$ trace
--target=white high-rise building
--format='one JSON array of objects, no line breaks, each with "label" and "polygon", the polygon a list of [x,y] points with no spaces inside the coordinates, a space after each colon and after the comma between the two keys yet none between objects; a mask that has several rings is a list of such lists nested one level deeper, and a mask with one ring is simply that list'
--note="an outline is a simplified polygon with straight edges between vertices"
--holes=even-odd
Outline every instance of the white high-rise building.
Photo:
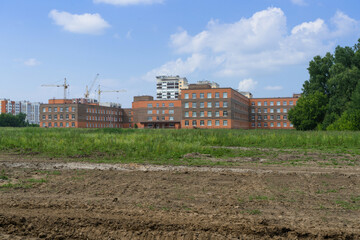
[{"label": "white high-rise building", "polygon": [[182,78],[178,76],[158,76],[156,77],[157,81],[157,99],[168,100],[174,99],[178,99],[181,92],[181,89],[186,89],[188,86],[188,82],[186,78]]},{"label": "white high-rise building", "polygon": [[31,124],[39,124],[40,122],[40,114],[39,116],[40,110],[39,111],[40,105],[38,102],[32,103],[28,101],[12,101],[9,99],[0,99],[0,113],[5,113],[15,115],[19,115],[17,114],[22,113],[26,114],[26,118],[25,120],[29,122]]}]

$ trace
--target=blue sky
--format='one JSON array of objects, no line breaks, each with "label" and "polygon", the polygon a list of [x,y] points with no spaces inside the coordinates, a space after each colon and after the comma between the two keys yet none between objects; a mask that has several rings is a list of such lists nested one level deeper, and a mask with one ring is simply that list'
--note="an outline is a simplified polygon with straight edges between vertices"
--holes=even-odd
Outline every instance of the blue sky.
[{"label": "blue sky", "polygon": [[126,89],[126,93],[103,93],[102,100],[122,103],[124,107],[130,107],[134,95],[156,95],[155,76],[165,74],[185,76],[191,82],[202,80],[217,81],[221,86],[251,91],[255,97],[290,96],[294,93],[301,92],[303,82],[308,79],[307,67],[310,60],[316,55],[322,55],[338,46],[353,46],[360,37],[360,0],[258,0],[254,1],[232,0],[50,0],[1,0],[0,5],[0,67],[1,71],[0,98],[46,102],[50,97],[62,98],[62,89],[41,87],[42,84],[61,84],[64,77],[68,79],[70,86],[69,93],[71,97],[82,97],[86,87],[99,72],[99,79],[96,85],[101,84],[105,90]]}]

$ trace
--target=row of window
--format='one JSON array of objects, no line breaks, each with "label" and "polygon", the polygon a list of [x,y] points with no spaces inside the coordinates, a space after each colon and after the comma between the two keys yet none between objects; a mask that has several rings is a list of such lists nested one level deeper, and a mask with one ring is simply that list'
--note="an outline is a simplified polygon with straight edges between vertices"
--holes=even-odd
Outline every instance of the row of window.
[{"label": "row of window", "polygon": [[[42,115],[42,120],[46,120],[46,116],[47,116],[47,120],[56,120],[60,119],[58,120],[63,120],[64,118],[63,114],[60,114],[58,119],[58,115],[53,115],[53,119],[52,119],[52,115]],[[65,117],[66,120],[72,119],[73,121],[75,118],[75,114],[69,115],[70,114],[66,114]]]},{"label": "row of window", "polygon": [[[191,122],[193,127],[194,126],[198,126],[198,122],[199,124],[199,126],[205,126],[205,120],[193,120]],[[206,122],[206,126],[212,126],[213,122],[212,120],[207,120]],[[227,120],[223,120],[222,122],[222,126],[228,126],[228,122]],[[220,120],[215,120],[215,126],[220,126]],[[190,123],[187,119],[185,122],[185,126],[189,126],[189,122]]]},{"label": "row of window", "polygon": [[[268,116],[266,115],[263,116],[263,118],[260,114],[258,117],[257,115],[257,120],[263,120],[261,119],[265,120],[268,120]],[[281,120],[281,115],[277,115],[276,118],[276,120]],[[270,120],[274,120],[274,115],[270,115]],[[287,120],[287,115],[283,115],[283,120]],[[255,116],[251,116],[251,120],[255,120]]]},{"label": "row of window", "polygon": [[[228,98],[228,94],[227,92],[223,92],[222,94],[222,98]],[[205,93],[199,93],[199,97],[200,99],[204,99],[205,97]],[[197,93],[193,93],[191,94],[192,98],[193,99],[197,99]],[[212,93],[207,93],[206,95],[208,99],[211,99],[212,97]],[[216,97],[214,98],[220,98],[220,93],[218,92],[216,92],[214,96]],[[185,93],[184,95],[184,99],[189,99],[189,93]]]},{"label": "row of window", "polygon": [[[147,114],[160,114],[160,110],[149,110],[148,109]],[[168,114],[174,114],[174,110],[173,109],[169,109],[171,110],[168,110]],[[161,114],[166,114],[166,110],[161,110]]]},{"label": "row of window", "polygon": [[61,123],[54,122],[56,123],[48,122],[50,123],[45,124],[47,123],[43,123],[42,126],[42,127],[46,128],[44,127],[50,127],[48,128],[55,127],[75,127],[75,122],[70,122],[72,123],[66,122],[67,123],[59,122]]},{"label": "row of window", "polygon": [[[288,102],[288,101],[282,101],[282,105],[281,102],[281,101],[276,101],[276,106],[282,106],[280,105],[287,106]],[[264,106],[268,106],[268,102],[266,101],[265,101],[262,103],[263,102],[259,101],[257,102],[257,106],[262,106],[263,103],[263,107]],[[293,101],[289,101],[289,104],[290,106],[294,105],[294,102]],[[270,101],[270,106],[274,106],[274,101]],[[255,106],[255,102],[251,102],[251,105],[254,106]]]},{"label": "row of window", "polygon": [[[170,103],[169,102],[168,107],[174,107],[174,103]],[[151,103],[149,103],[148,106],[148,108],[153,108],[153,104]],[[166,105],[167,104],[163,103],[162,102],[161,107],[166,107]],[[160,107],[160,103],[156,103],[155,107],[156,105],[156,107]]]},{"label": "row of window", "polygon": [[[44,107],[43,109],[42,107],[42,112],[64,112],[64,108],[62,107]],[[69,112],[71,108],[72,113],[73,112],[77,111],[76,110],[76,107],[65,107],[65,112]]]},{"label": "row of window", "polygon": [[[199,117],[205,117],[205,111],[200,111],[199,113]],[[222,115],[223,117],[227,117],[228,115],[228,111],[222,111]],[[206,117],[212,117],[213,115],[212,116],[212,111],[206,111],[207,115]],[[215,111],[215,113],[214,117],[220,117],[220,111]],[[192,113],[191,117],[197,117],[197,112],[195,111],[190,112]],[[185,112],[185,117],[190,117],[189,114],[189,112]]]},{"label": "row of window", "polygon": [[87,108],[86,111],[87,113],[102,114],[117,115],[122,115],[121,112],[110,110],[97,109],[93,108]]},{"label": "row of window", "polygon": [[[167,120],[166,119],[165,115],[164,117],[163,115],[161,118],[158,116],[155,117],[157,118],[149,117],[146,119],[149,121],[154,121],[152,120],[160,121],[160,119],[163,121]],[[174,121],[174,117],[171,116],[167,119],[170,121]]]},{"label": "row of window", "polygon": [[[98,116],[86,116],[86,120],[91,121],[104,121],[117,122],[118,120],[118,118],[116,117],[111,117],[113,116],[108,117]],[[122,120],[122,118],[119,118],[120,123]]]},{"label": "row of window", "polygon": [[[192,108],[197,108],[197,104],[196,102],[192,102],[191,105]],[[204,102],[200,102],[199,105],[200,108],[204,108],[205,107],[205,103]],[[222,107],[226,108],[227,106],[228,108],[228,102],[222,102]],[[189,108],[190,104],[191,103],[187,102],[184,104],[184,108]],[[207,102],[207,108],[212,108],[212,102]],[[220,102],[215,102],[215,107],[218,108],[220,107]]]},{"label": "row of window", "polygon": [[86,123],[86,128],[120,128],[120,125],[118,124],[104,124],[100,123],[102,124],[92,123]]},{"label": "row of window", "polygon": [[[257,127],[261,128],[259,127],[276,127],[274,126],[279,127],[288,127],[288,123],[286,122],[277,122],[276,124],[272,122],[268,124],[267,122],[262,123],[264,124],[260,123],[257,123],[257,125],[254,124],[256,123],[252,123],[251,126],[253,127],[257,126]],[[293,127],[293,124],[291,123],[290,122],[289,127]]]},{"label": "row of window", "polygon": [[[278,108],[277,109],[270,108],[270,113],[274,113],[276,109],[276,114],[277,113],[282,113],[280,112],[287,113],[288,110],[285,108],[282,109]],[[263,113],[268,113],[268,109],[266,108],[262,109],[264,110]],[[261,113],[261,109],[259,107],[257,110],[257,113]],[[251,113],[255,113],[255,109],[251,109]]]}]

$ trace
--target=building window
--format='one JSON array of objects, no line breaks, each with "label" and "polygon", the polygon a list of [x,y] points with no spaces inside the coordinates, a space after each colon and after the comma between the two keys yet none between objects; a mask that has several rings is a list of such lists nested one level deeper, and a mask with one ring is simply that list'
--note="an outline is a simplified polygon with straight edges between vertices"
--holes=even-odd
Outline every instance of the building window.
[{"label": "building window", "polygon": [[223,102],[223,106],[224,108],[228,107],[228,102]]},{"label": "building window", "polygon": [[154,106],[152,104],[148,104],[147,106],[148,108],[152,108]]},{"label": "building window", "polygon": [[270,110],[270,113],[274,113],[274,109],[272,107]]},{"label": "building window", "polygon": [[212,98],[212,94],[211,93],[207,93],[207,98],[210,99]]},{"label": "building window", "polygon": [[196,108],[197,107],[196,104],[197,106],[196,102],[193,102],[192,104],[192,108]]},{"label": "building window", "polygon": [[258,115],[258,120],[261,120],[261,115]]},{"label": "building window", "polygon": [[189,112],[185,112],[185,117],[189,117]]},{"label": "building window", "polygon": [[251,120],[255,120],[255,116],[253,114],[251,117]]},{"label": "building window", "polygon": [[147,113],[148,114],[152,114],[152,110],[148,110]]},{"label": "building window", "polygon": [[280,106],[280,101],[277,101],[277,106]]},{"label": "building window", "polygon": [[42,120],[45,120],[46,119],[46,115],[42,115]]},{"label": "building window", "polygon": [[69,116],[70,115],[66,114],[66,120],[69,120]]},{"label": "building window", "polygon": [[162,116],[162,121],[166,120],[165,119],[165,116]]},{"label": "building window", "polygon": [[228,111],[223,111],[223,116],[226,117],[228,116]]},{"label": "building window", "polygon": [[264,100],[264,106],[267,106],[268,105],[266,100],[265,102]]},{"label": "building window", "polygon": [[274,123],[272,121],[270,124],[270,127],[274,127]]},{"label": "building window", "polygon": [[65,110],[67,112],[69,112],[69,107],[66,107]]},{"label": "building window", "polygon": [[52,123],[50,121],[48,124],[48,127],[52,127]]},{"label": "building window", "polygon": [[192,112],[192,117],[197,117],[197,115],[195,111]]},{"label": "building window", "polygon": [[219,98],[220,97],[220,93],[218,92],[215,93],[215,98]]},{"label": "building window", "polygon": [[58,108],[56,107],[54,107],[54,112],[57,112]]},{"label": "building window", "polygon": [[72,122],[72,127],[75,127],[75,122]]},{"label": "building window", "polygon": [[251,113],[255,113],[255,109],[251,109]]},{"label": "building window", "polygon": [[52,120],[52,115],[48,115],[48,120]]},{"label": "building window", "polygon": [[258,106],[261,106],[261,102],[258,102]]},{"label": "building window", "polygon": [[204,126],[205,124],[204,125],[204,120],[200,120],[200,126]]},{"label": "building window", "polygon": [[184,99],[189,99],[189,94],[187,93],[184,94]]},{"label": "building window", "polygon": [[251,102],[251,106],[255,106],[255,102]]},{"label": "building window", "polygon": [[270,117],[270,120],[274,120],[274,116],[272,114]]},{"label": "building window", "polygon": [[279,115],[277,115],[277,120],[281,120],[281,116]]},{"label": "building window", "polygon": [[220,117],[219,111],[215,111],[215,117]]},{"label": "building window", "polygon": [[57,115],[54,115],[54,120],[57,120]]},{"label": "building window", "polygon": [[74,112],[76,111],[76,108],[74,107],[71,108],[73,113]]},{"label": "building window", "polygon": [[272,101],[270,101],[270,106],[274,106],[274,102]]},{"label": "building window", "polygon": [[185,122],[185,126],[189,126],[189,121],[187,119]]},{"label": "building window", "polygon": [[72,114],[72,119],[75,119],[75,114]]},{"label": "building window", "polygon": [[61,127],[63,127],[63,123],[61,121],[60,126]]},{"label": "building window", "polygon": [[174,103],[169,103],[169,107],[174,107]]},{"label": "building window", "polygon": [[44,127],[46,127],[46,124],[44,123],[41,125]]},{"label": "building window", "polygon": [[165,103],[162,103],[162,107],[165,107]]},{"label": "building window", "polygon": [[189,104],[190,103],[186,102],[184,107],[187,108],[189,108]]},{"label": "building window", "polygon": [[207,107],[210,108],[212,107],[212,102],[207,102]]},{"label": "building window", "polygon": [[174,110],[172,108],[170,111],[169,109],[169,114],[174,114]]},{"label": "building window", "polygon": [[226,120],[223,121],[223,126],[228,126],[228,121]]},{"label": "building window", "polygon": [[264,124],[264,127],[268,127],[268,123],[266,121]]},{"label": "building window", "polygon": [[156,120],[159,121],[160,119],[159,115],[158,117],[157,115]]},{"label": "building window", "polygon": [[220,126],[220,121],[218,120],[215,121],[215,126]]},{"label": "building window", "polygon": [[219,102],[215,102],[215,107],[218,108],[220,107],[220,103]]},{"label": "building window", "polygon": [[67,121],[66,126],[67,127],[69,127],[69,123]]},{"label": "building window", "polygon": [[293,101],[289,101],[289,105],[293,106],[291,105],[293,105]]},{"label": "building window", "polygon": [[46,112],[46,108],[42,108],[42,112]]},{"label": "building window", "polygon": [[287,101],[283,101],[283,105],[286,106],[287,106]]},{"label": "building window", "polygon": [[192,99],[196,99],[196,93],[192,93]]},{"label": "building window", "polygon": [[255,123],[251,123],[251,127],[255,127]]},{"label": "building window", "polygon": [[264,108],[264,113],[267,113],[267,108]]},{"label": "building window", "polygon": [[261,127],[261,123],[259,122],[257,125],[257,127]]},{"label": "building window", "polygon": [[170,116],[169,119],[170,121],[174,121],[174,117],[172,116]]},{"label": "building window", "polygon": [[197,125],[197,121],[195,120],[192,121],[192,126],[196,126]]},{"label": "building window", "polygon": [[260,113],[261,113],[261,109],[259,107],[257,112]]},{"label": "building window", "polygon": [[228,93],[226,92],[223,93],[223,98],[228,98]]},{"label": "building window", "polygon": [[149,121],[152,121],[152,117],[147,117],[148,122]]},{"label": "building window", "polygon": [[285,107],[283,110],[283,113],[287,113],[287,109]]},{"label": "building window", "polygon": [[210,111],[207,112],[207,117],[212,117],[212,112]]},{"label": "building window", "polygon": [[61,113],[60,117],[60,120],[63,120],[63,115]]},{"label": "building window", "polygon": [[200,108],[204,108],[204,102],[200,102]]},{"label": "building window", "polygon": [[278,108],[277,111],[277,113],[280,113],[280,108]]},{"label": "building window", "polygon": [[48,107],[48,112],[52,112],[52,108],[50,107]]},{"label": "building window", "polygon": [[200,117],[204,117],[204,111],[200,111]]},{"label": "building window", "polygon": [[162,114],[165,114],[165,110],[162,110]]},{"label": "building window", "polygon": [[281,123],[277,123],[277,127],[281,127]]},{"label": "building window", "polygon": [[287,120],[287,115],[283,115],[283,120]]},{"label": "building window", "polygon": [[207,121],[207,126],[212,126],[212,121],[210,120]]},{"label": "building window", "polygon": [[293,127],[293,125],[294,124],[290,123],[290,127]]},{"label": "building window", "polygon": [[204,97],[204,93],[200,93],[200,99],[203,99]]},{"label": "building window", "polygon": [[283,124],[284,127],[287,127],[287,123],[285,121]]},{"label": "building window", "polygon": [[267,120],[267,115],[264,115],[264,120]]}]

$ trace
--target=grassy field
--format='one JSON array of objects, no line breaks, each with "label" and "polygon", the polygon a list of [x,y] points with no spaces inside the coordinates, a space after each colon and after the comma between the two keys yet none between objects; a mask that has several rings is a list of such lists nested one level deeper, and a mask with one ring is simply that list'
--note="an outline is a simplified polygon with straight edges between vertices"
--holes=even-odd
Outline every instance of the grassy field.
[{"label": "grassy field", "polygon": [[[106,162],[134,162],[160,164],[202,164],[202,160],[195,155],[217,158],[252,157],[256,156],[265,157],[270,154],[277,154],[272,151],[264,152],[262,148],[273,148],[279,151],[288,150],[307,152],[350,154],[359,155],[360,132],[301,132],[293,130],[202,130],[198,129],[190,130],[160,130],[120,129],[57,129],[25,128],[0,128],[0,151],[4,153],[13,152],[22,154],[79,159],[88,159]],[[184,158],[187,154],[195,154],[194,157]],[[247,149],[230,147],[243,147]]]}]

